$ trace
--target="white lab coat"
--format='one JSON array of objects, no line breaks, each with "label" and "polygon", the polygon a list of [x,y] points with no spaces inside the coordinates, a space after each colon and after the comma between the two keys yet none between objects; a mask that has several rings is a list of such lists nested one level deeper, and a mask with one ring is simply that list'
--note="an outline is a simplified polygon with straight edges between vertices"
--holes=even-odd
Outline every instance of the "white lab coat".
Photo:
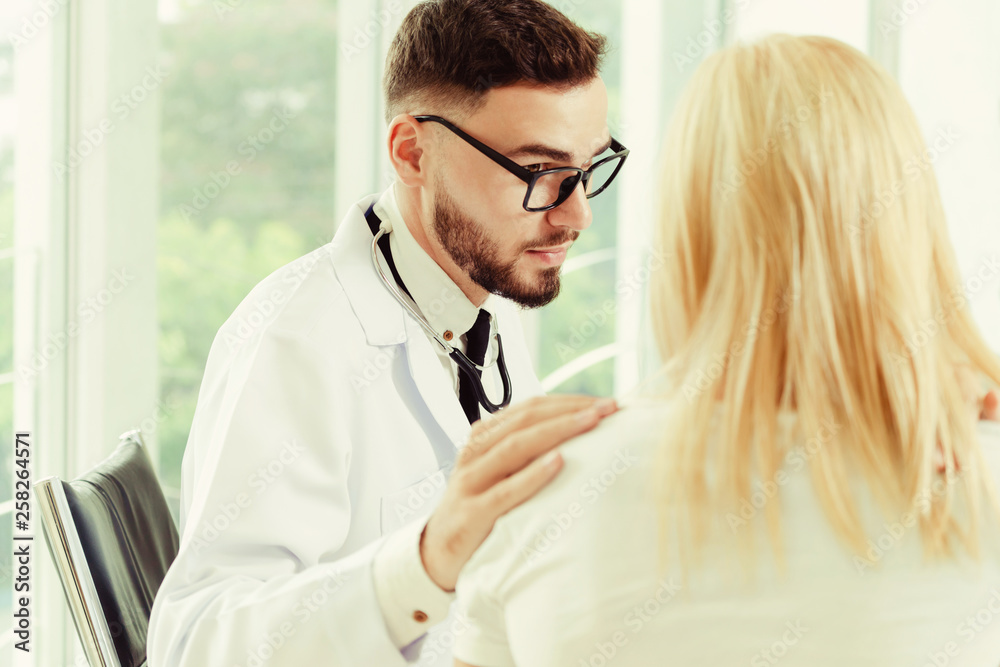
[{"label": "white lab coat", "polygon": [[[370,255],[372,237],[363,214],[376,197],[368,197],[352,207],[331,242],[275,272],[258,284],[221,328],[211,348],[183,464],[180,551],[156,596],[150,621],[147,651],[150,667],[320,665],[378,667],[408,664],[388,636],[373,584],[371,561],[386,534],[429,513],[444,487],[446,474],[470,428],[446,371],[424,331],[391,296],[375,272]],[[529,360],[515,304],[498,299],[497,319],[516,401],[543,393]],[[483,376],[491,397],[501,395],[494,371]],[[432,663],[451,664],[449,655]]]}]

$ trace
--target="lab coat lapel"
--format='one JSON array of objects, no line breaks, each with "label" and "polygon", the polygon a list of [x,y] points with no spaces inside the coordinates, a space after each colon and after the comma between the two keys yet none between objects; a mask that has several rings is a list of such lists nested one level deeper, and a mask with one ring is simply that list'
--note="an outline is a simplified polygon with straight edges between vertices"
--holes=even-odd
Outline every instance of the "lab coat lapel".
[{"label": "lab coat lapel", "polygon": [[365,333],[367,343],[372,346],[386,346],[406,343],[403,309],[382,283],[373,265],[371,255],[372,234],[364,218],[364,209],[360,207],[369,205],[375,197],[369,197],[354,206],[340,225],[332,242],[331,257],[339,280],[355,314]]},{"label": "lab coat lapel", "polygon": [[406,317],[407,357],[410,372],[420,394],[432,415],[456,448],[462,447],[468,436],[470,425],[456,394],[451,378],[444,368],[432,343],[417,322],[411,317]]},{"label": "lab coat lapel", "polygon": [[375,197],[370,197],[356,204],[342,223],[334,240],[333,259],[336,271],[347,296],[364,330],[368,344],[375,346],[405,345],[409,374],[431,415],[457,449],[467,438],[470,427],[450,380],[439,359],[432,343],[419,325],[390,294],[373,267],[370,254],[372,236],[364,217],[364,212]]}]

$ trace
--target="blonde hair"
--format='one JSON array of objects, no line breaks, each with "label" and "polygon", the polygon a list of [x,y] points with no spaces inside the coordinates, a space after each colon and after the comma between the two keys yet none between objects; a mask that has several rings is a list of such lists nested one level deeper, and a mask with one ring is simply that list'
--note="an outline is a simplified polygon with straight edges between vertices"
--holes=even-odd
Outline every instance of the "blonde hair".
[{"label": "blonde hair", "polygon": [[[750,45],[738,45],[713,54],[700,66],[679,102],[665,139],[661,210],[654,244],[670,261],[651,278],[652,320],[659,350],[669,370],[677,414],[664,447],[657,483],[665,537],[671,524],[700,542],[718,508],[731,511],[753,493],[752,480],[775,480],[793,440],[779,438],[779,411],[796,411],[799,439],[820,436],[822,443],[807,457],[814,487],[830,523],[856,554],[864,554],[867,537],[853,490],[859,469],[882,504],[915,511],[927,554],[953,555],[956,540],[977,555],[984,497],[996,498],[955,369],[962,364],[1000,384],[1000,363],[978,333],[969,312],[933,171],[914,167],[927,151],[920,128],[897,83],[884,69],[856,49],[831,38],[776,35]],[[943,493],[927,494],[937,476],[933,457],[939,445],[948,466],[946,478],[962,475],[962,504],[971,520],[959,522],[951,483]],[[772,544],[780,562],[780,501],[774,497],[763,510]],[[712,447],[707,444],[717,406],[719,435]]]}]

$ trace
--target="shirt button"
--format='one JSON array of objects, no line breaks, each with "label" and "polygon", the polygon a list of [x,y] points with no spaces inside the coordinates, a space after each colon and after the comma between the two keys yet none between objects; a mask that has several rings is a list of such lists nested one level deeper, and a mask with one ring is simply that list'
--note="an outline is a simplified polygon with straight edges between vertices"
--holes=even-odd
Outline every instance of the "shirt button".
[{"label": "shirt button", "polygon": [[443,337],[446,341],[450,341],[453,339],[454,335],[452,331],[450,330],[446,330],[443,335]]},{"label": "shirt button", "polygon": [[426,613],[422,611],[418,610],[413,612],[413,619],[419,623],[423,623],[427,621],[428,617]]}]

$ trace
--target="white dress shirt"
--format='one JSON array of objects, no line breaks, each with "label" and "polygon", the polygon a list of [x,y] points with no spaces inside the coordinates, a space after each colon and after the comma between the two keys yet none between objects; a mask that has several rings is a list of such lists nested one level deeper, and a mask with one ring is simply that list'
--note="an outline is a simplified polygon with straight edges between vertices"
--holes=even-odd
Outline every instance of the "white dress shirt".
[{"label": "white dress shirt", "polygon": [[[499,520],[490,536],[463,571],[458,583],[458,603],[469,629],[457,638],[454,656],[476,667],[568,667],[735,666],[921,667],[931,665],[994,667],[1000,662],[1000,527],[994,514],[984,533],[983,561],[978,568],[964,558],[937,564],[924,562],[918,531],[904,514],[883,516],[863,487],[855,495],[869,534],[874,567],[854,558],[834,534],[813,490],[807,461],[817,446],[833,446],[828,434],[802,440],[790,451],[778,481],[755,486],[742,517],[727,517],[696,560],[692,576],[686,581],[675,567],[658,569],[658,517],[654,499],[657,450],[671,427],[668,403],[646,399],[633,401],[594,430],[561,447],[566,467],[549,487]],[[762,508],[779,492],[787,572],[778,576],[762,520]],[[993,479],[1000,480],[1000,425],[983,422],[978,431]],[[755,578],[743,579],[734,534],[753,529],[758,547]],[[782,413],[783,428],[795,425],[794,413]]]}]

